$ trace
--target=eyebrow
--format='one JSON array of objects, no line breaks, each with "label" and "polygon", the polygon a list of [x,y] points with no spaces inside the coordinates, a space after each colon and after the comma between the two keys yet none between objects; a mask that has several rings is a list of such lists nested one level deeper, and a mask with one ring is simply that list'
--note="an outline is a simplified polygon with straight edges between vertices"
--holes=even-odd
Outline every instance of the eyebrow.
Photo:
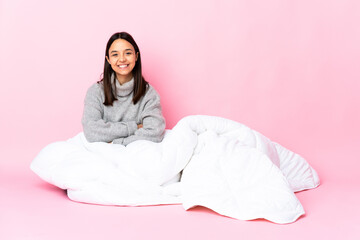
[{"label": "eyebrow", "polygon": [[[111,53],[115,52],[119,52],[117,50],[113,50],[112,52],[111,50]],[[129,51],[127,50],[134,51],[131,49],[125,49],[125,51]]]}]

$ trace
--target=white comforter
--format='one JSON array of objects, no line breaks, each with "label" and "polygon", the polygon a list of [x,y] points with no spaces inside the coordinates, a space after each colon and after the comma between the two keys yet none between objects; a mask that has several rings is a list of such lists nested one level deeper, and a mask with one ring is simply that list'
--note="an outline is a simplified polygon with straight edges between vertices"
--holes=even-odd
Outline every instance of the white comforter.
[{"label": "white comforter", "polygon": [[293,192],[313,188],[319,185],[319,179],[313,168],[301,157],[242,124],[223,118],[208,116],[189,116],[184,118],[171,130],[167,130],[164,140],[160,143],[145,141],[136,141],[125,147],[120,145],[103,143],[88,143],[82,133],[66,141],[52,143],[45,147],[32,162],[31,169],[44,180],[67,191],[69,198],[75,201],[108,205],[149,205],[181,203],[186,210],[198,205],[209,208],[220,214],[238,219],[246,220],[262,218],[278,223],[292,223],[305,211]]}]

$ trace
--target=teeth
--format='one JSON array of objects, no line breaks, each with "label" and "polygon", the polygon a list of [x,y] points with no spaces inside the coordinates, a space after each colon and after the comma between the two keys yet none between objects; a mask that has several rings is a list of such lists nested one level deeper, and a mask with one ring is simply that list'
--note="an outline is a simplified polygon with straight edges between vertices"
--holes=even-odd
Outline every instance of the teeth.
[{"label": "teeth", "polygon": [[120,68],[124,68],[128,66],[129,65],[119,65]]}]

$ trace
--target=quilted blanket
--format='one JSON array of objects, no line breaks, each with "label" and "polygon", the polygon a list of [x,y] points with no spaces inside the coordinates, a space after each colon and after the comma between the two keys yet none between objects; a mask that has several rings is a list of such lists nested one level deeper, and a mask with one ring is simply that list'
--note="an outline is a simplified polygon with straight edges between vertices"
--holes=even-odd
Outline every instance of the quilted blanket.
[{"label": "quilted blanket", "polygon": [[196,206],[204,206],[222,215],[238,219],[247,220],[263,218],[276,223],[291,223],[304,214],[304,209],[293,192],[314,188],[319,185],[319,179],[315,170],[299,155],[270,140],[261,134],[240,123],[219,117],[209,116],[189,116],[180,120],[172,130],[167,130],[162,143],[155,143],[143,140],[134,142],[126,146],[99,142],[89,143],[82,133],[66,141],[52,143],[42,149],[31,164],[31,169],[45,181],[67,191],[68,197],[75,201],[107,205],[137,206],[141,205],[182,204],[186,210]]}]

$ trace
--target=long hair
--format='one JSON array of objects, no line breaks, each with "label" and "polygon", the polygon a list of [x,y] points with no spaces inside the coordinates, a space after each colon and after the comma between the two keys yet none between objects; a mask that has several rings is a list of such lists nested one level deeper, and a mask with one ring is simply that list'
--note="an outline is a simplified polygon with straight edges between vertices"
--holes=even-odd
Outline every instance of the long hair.
[{"label": "long hair", "polygon": [[[129,33],[125,32],[119,32],[112,35],[108,41],[106,47],[105,56],[103,77],[98,83],[102,81],[104,88],[105,100],[103,104],[107,106],[112,106],[114,101],[117,99],[112,89],[111,75],[115,73],[111,66],[108,62],[106,58],[107,56],[109,59],[109,51],[110,47],[115,40],[119,39],[123,39],[127,41],[134,47],[135,53],[138,55],[137,60],[133,69],[132,72],[134,79],[133,102],[135,104],[145,95],[148,84],[142,75],[141,58],[140,51],[134,39]],[[115,77],[113,81],[116,81]]]}]

